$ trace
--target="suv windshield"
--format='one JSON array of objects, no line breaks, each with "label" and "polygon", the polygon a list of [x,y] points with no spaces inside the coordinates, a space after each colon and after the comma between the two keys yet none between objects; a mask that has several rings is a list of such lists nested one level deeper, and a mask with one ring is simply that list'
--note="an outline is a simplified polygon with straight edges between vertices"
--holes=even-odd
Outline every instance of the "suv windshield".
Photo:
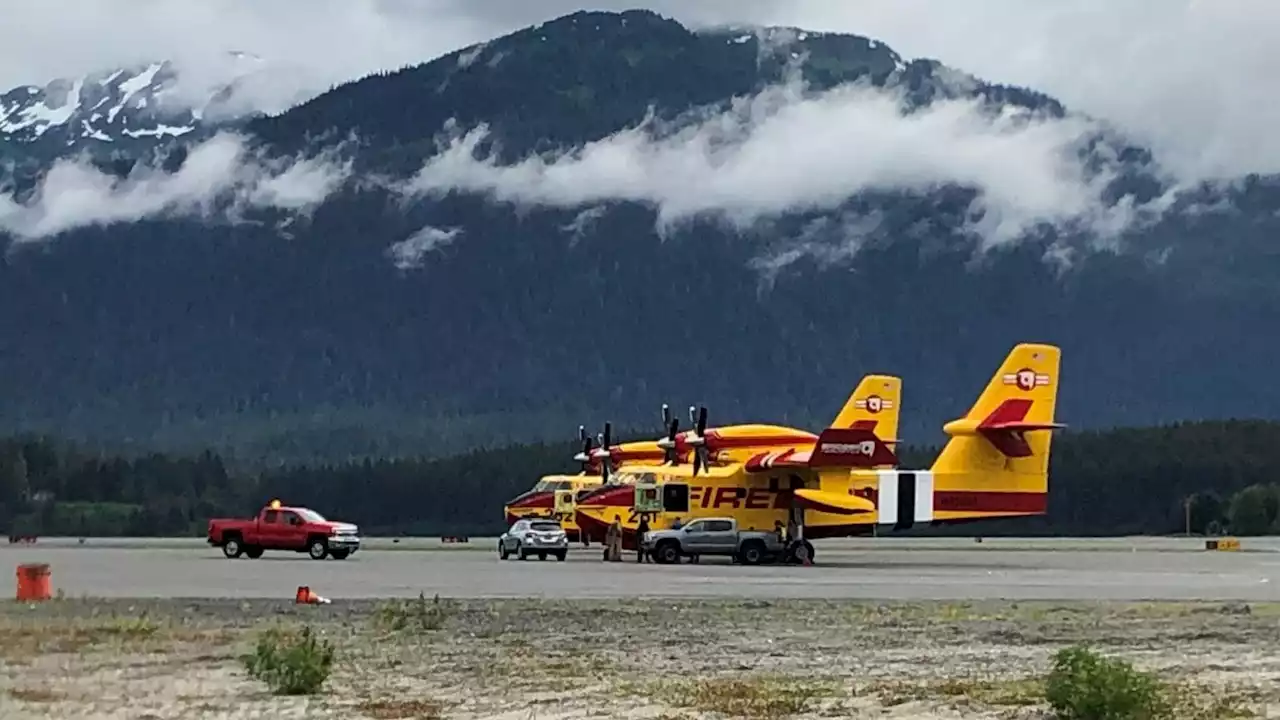
[{"label": "suv windshield", "polygon": [[296,513],[306,521],[312,523],[327,522],[326,518],[314,511],[304,508],[295,508]]}]

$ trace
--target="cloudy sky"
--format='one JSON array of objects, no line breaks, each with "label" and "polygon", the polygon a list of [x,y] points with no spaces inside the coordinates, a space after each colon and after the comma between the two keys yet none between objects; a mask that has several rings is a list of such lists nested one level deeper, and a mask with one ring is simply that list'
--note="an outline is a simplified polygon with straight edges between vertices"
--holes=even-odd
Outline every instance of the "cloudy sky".
[{"label": "cloudy sky", "polygon": [[884,40],[906,57],[931,56],[991,80],[1031,85],[1055,95],[1073,106],[1101,116],[1142,134],[1182,168],[1199,173],[1232,175],[1280,169],[1280,106],[1268,93],[1280,71],[1280,4],[1270,0],[872,0],[603,0],[582,4],[558,0],[35,0],[9,3],[0,30],[0,87],[45,82],[54,77],[156,57],[176,58],[211,79],[228,70],[221,51],[241,50],[267,57],[279,70],[260,92],[262,105],[276,108],[298,96],[382,68],[414,63],[577,9],[648,7],[688,23],[765,23],[861,33]]},{"label": "cloudy sky", "polygon": [[[217,83],[238,68],[226,58],[233,49],[265,58],[249,101],[269,112],[363,74],[420,62],[579,9],[647,7],[691,25],[764,24],[859,33],[886,42],[906,58],[932,57],[992,81],[1030,86],[1054,95],[1071,107],[1114,123],[1155,149],[1165,171],[1184,183],[1280,171],[1280,105],[1268,94],[1280,72],[1280,4],[1272,0],[717,0],[600,1],[586,6],[561,0],[24,0],[10,3],[0,30],[0,88],[161,58],[175,60],[195,86]],[[837,207],[845,196],[868,190],[924,190],[949,182],[977,188],[978,232],[989,244],[1005,243],[1040,223],[1087,228],[1111,237],[1164,207],[1168,197],[1139,209],[1105,199],[1105,178],[1091,177],[1075,154],[1075,145],[1091,128],[1077,120],[1020,125],[992,119],[968,103],[945,103],[908,118],[886,94],[844,88],[816,98],[800,96],[797,88],[777,88],[675,137],[657,138],[638,127],[552,159],[537,157],[506,167],[472,153],[485,130],[473,127],[401,189],[424,196],[457,190],[487,193],[499,202],[580,209],[586,219],[611,200],[632,200],[658,207],[660,223],[673,223],[710,213],[742,227],[793,209]],[[234,192],[240,201],[304,209],[323,199],[350,170],[310,158],[297,168],[244,165],[240,141],[228,138],[208,148],[210,175],[133,178],[123,184],[67,163],[34,203],[21,206],[0,195],[0,228],[35,239],[78,225],[205,208],[213,194]],[[860,241],[850,229],[875,227],[869,218],[842,218],[828,228],[840,253]],[[454,240],[446,230],[428,228],[407,241],[413,249]]]}]

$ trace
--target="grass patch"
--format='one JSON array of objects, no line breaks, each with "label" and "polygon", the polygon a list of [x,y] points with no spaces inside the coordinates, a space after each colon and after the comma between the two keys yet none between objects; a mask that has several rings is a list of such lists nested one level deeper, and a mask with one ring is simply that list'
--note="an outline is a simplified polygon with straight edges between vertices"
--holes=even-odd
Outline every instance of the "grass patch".
[{"label": "grass patch", "polygon": [[1000,680],[954,679],[922,681],[892,681],[876,683],[870,689],[886,707],[910,702],[947,700],[954,704],[958,701],[996,707],[1029,707],[1047,705],[1056,720],[1234,720],[1257,717],[1247,706],[1248,695],[1242,691],[1183,683],[1165,682],[1152,673],[1140,671],[1124,660],[1105,658],[1081,646],[1072,646],[1058,652],[1053,659],[1053,668],[1047,676]]},{"label": "grass patch", "polygon": [[[492,661],[482,664],[475,674],[485,682],[492,682],[508,689],[565,692],[581,688],[595,681],[615,678],[618,669],[612,661],[597,654],[590,646],[579,649],[535,647],[522,642],[502,644],[499,654]],[[635,692],[629,694],[640,695],[645,693]]]},{"label": "grass patch", "polygon": [[1044,682],[1038,678],[1021,678],[1005,680],[986,680],[953,678],[918,682],[894,681],[877,683],[871,687],[871,692],[877,695],[885,706],[893,706],[915,701],[945,699],[954,702],[959,700],[987,706],[1020,707],[1038,705],[1044,701]]},{"label": "grass patch", "polygon": [[17,623],[0,625],[0,654],[13,658],[49,653],[69,653],[80,652],[103,644],[122,645],[141,643],[159,637],[162,627],[144,615],[133,617],[116,617],[66,621],[50,620],[35,622],[22,621]]},{"label": "grass patch", "polygon": [[417,699],[413,700],[368,700],[361,703],[358,707],[361,713],[375,720],[402,720],[406,719],[423,720],[435,720],[442,717],[443,707],[441,703],[430,700]]},{"label": "grass patch", "polygon": [[1165,685],[1163,691],[1166,701],[1172,710],[1172,716],[1180,720],[1235,720],[1258,717],[1257,713],[1248,708],[1246,694],[1231,688],[1213,688],[1185,683]]},{"label": "grass patch", "polygon": [[12,699],[23,702],[32,703],[52,703],[59,702],[65,698],[62,694],[47,689],[39,688],[13,688],[8,690],[8,694]]},{"label": "grass patch", "polygon": [[1053,658],[1053,667],[1046,680],[1045,697],[1059,720],[1225,720],[1256,717],[1245,705],[1243,697],[1233,692],[1216,692],[1202,686],[1183,683],[1173,684],[1164,682],[1153,673],[1141,671],[1123,659],[1103,657],[1083,646],[1072,646],[1059,651]]},{"label": "grass patch", "polygon": [[373,616],[375,626],[385,631],[398,632],[410,630],[417,631],[435,631],[443,628],[453,609],[447,601],[442,601],[437,593],[429,602],[421,592],[416,600],[389,601],[379,604]]},{"label": "grass patch", "polygon": [[829,685],[804,679],[768,676],[709,678],[664,683],[659,691],[663,699],[675,706],[753,720],[769,720],[804,713],[816,709],[818,702],[832,694]]},{"label": "grass patch", "polygon": [[275,695],[304,695],[318,692],[331,673],[335,652],[331,642],[317,640],[309,626],[296,633],[273,629],[265,631],[259,638],[254,653],[243,657],[242,661],[250,677],[266,683]]}]

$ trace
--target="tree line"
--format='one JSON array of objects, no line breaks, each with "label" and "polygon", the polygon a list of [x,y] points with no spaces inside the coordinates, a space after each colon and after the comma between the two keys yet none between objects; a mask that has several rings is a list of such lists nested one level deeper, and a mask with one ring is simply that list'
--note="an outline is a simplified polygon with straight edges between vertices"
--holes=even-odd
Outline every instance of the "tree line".
[{"label": "tree line", "polygon": [[[202,535],[211,516],[249,516],[272,499],[312,507],[324,514],[358,523],[365,533],[386,535],[495,534],[503,528],[502,506],[546,474],[577,472],[576,443],[532,443],[478,449],[445,458],[406,458],[289,465],[257,469],[232,467],[213,451],[185,457],[156,453],[130,458],[109,456],[49,437],[25,436],[0,440],[0,525],[11,535],[131,536]],[[1159,427],[1064,433],[1055,440],[1052,453],[1049,510],[1047,516],[920,531],[964,534],[1103,535],[1180,533],[1189,525],[1192,533],[1280,534],[1280,422],[1226,421],[1173,424]],[[938,448],[903,447],[903,466],[927,467]]]}]

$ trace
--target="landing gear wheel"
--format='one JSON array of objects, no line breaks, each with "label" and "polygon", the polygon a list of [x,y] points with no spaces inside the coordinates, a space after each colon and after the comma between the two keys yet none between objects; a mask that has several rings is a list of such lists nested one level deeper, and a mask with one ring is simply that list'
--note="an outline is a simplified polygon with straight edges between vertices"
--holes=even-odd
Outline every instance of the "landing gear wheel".
[{"label": "landing gear wheel", "polygon": [[229,538],[225,540],[222,548],[225,556],[232,559],[238,558],[243,552],[243,548],[238,538]]},{"label": "landing gear wheel", "polygon": [[811,565],[814,557],[814,549],[811,543],[807,540],[802,540],[801,542],[794,544],[789,553],[789,559],[791,563],[804,565],[807,560]]},{"label": "landing gear wheel", "polygon": [[349,557],[350,553],[350,549],[339,549],[337,550],[333,550],[329,553],[334,559],[339,560],[344,560]]},{"label": "landing gear wheel", "polygon": [[328,553],[327,543],[322,539],[315,539],[308,545],[308,552],[311,558],[317,560],[324,560]]},{"label": "landing gear wheel", "polygon": [[245,555],[251,559],[258,559],[262,557],[264,551],[263,548],[256,546],[251,546],[246,548],[245,549]]}]

